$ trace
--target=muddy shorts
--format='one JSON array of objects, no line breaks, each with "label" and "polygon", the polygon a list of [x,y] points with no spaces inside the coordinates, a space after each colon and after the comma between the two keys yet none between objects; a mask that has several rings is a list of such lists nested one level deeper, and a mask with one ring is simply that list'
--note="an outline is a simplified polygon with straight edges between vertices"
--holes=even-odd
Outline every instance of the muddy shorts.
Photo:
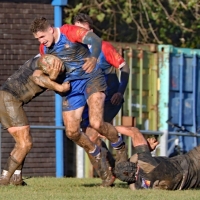
[{"label": "muddy shorts", "polygon": [[97,92],[105,92],[107,87],[104,75],[102,74],[98,74],[96,75],[86,79],[70,81],[71,87],[70,91],[66,93],[66,95],[67,96],[63,97],[63,105],[62,110],[65,111],[75,110],[86,105],[87,101],[88,98],[93,94]]},{"label": "muddy shorts", "polygon": [[0,91],[0,121],[4,129],[10,128],[11,127],[15,127],[24,126],[29,124],[28,121],[27,117],[23,108],[23,102],[22,102],[17,99],[11,94],[5,91]]}]

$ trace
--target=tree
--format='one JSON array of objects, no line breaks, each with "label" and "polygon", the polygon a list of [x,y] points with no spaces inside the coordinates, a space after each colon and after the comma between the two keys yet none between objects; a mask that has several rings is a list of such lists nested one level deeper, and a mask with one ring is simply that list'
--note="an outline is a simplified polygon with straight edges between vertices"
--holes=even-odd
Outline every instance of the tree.
[{"label": "tree", "polygon": [[65,9],[66,16],[65,23],[71,23],[73,18],[77,13],[82,12],[86,13],[93,19],[95,26],[95,32],[105,40],[121,42],[146,43],[163,44],[171,44],[180,47],[199,48],[200,34],[200,0],[147,0],[149,1],[141,0],[78,0],[69,2],[69,4]]}]

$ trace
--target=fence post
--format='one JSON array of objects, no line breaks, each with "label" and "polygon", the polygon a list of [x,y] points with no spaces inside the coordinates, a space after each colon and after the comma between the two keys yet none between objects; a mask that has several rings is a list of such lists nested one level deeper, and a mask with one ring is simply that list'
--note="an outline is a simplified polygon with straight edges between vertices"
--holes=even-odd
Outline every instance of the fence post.
[{"label": "fence post", "polygon": [[166,130],[164,131],[163,132],[163,133],[160,139],[160,156],[167,156],[168,144],[168,131]]},{"label": "fence post", "polygon": [[0,173],[2,171],[1,166],[1,161],[2,159],[1,160],[2,156],[2,145],[1,147],[2,139],[2,127],[0,122]]}]

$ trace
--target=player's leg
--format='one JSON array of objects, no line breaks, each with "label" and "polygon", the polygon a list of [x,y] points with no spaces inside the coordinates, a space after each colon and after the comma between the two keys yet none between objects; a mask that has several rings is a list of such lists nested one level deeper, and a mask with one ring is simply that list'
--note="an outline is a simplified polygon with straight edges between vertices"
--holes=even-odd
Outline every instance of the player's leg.
[{"label": "player's leg", "polygon": [[116,163],[118,163],[124,161],[128,159],[127,151],[125,145],[125,144],[121,135],[119,136],[117,131],[114,126],[109,123],[105,122],[104,123],[103,116],[104,102],[105,98],[105,94],[102,92],[97,92],[95,93],[94,93],[88,98],[89,112],[90,125],[96,130],[104,136],[111,142],[111,146],[116,150]]},{"label": "player's leg", "polygon": [[85,94],[89,108],[89,114],[90,126],[100,133],[100,134],[104,136],[111,142],[111,146],[115,149],[116,149],[116,163],[121,162],[128,159],[127,151],[125,145],[125,144],[121,136],[119,136],[117,131],[114,126],[113,127],[110,123],[104,122],[103,115],[104,111],[105,93],[104,94],[106,87],[105,81],[105,77],[98,74],[94,77],[92,77],[89,81],[88,79],[87,85],[85,90]]},{"label": "player's leg", "polygon": [[114,127],[118,130],[117,131],[124,135],[129,136],[127,137],[131,137],[133,146],[135,147],[138,146],[143,145],[147,146],[147,142],[145,138],[144,138],[142,134],[139,130],[138,128],[134,127],[117,126],[116,126]]},{"label": "player's leg", "polygon": [[27,185],[26,182],[23,181],[22,176],[22,171],[24,164],[25,160],[25,158],[15,171],[13,175],[11,176],[10,180],[10,184],[17,186],[25,186]]},{"label": "player's leg", "polygon": [[[99,133],[97,131],[90,127],[87,127],[85,132],[86,134],[94,144],[96,144],[103,152],[105,159],[106,157],[107,169],[108,169],[107,172],[108,175],[106,179],[102,180],[102,185],[103,187],[107,187],[113,185],[115,178],[112,172],[112,169],[113,171],[115,161],[111,153],[108,149],[104,142],[99,138]],[[96,170],[96,168],[94,163],[94,159],[89,155],[88,155],[90,160]],[[111,164],[109,163],[113,161],[113,163],[111,163]],[[110,165],[112,164],[112,166]],[[114,160],[111,160],[112,159]]]},{"label": "player's leg", "polygon": [[67,137],[73,141],[78,145],[82,147],[87,151],[85,152],[90,152],[94,151],[95,148],[94,145],[85,134],[82,133],[80,129],[80,124],[82,113],[84,107],[81,107],[75,110],[65,111],[63,113],[63,119],[65,127]]},{"label": "player's leg", "polygon": [[[107,177],[107,179],[102,181],[102,186],[107,187],[112,185],[115,179],[115,177],[113,173],[113,170],[115,166],[115,160],[112,154],[104,141],[100,135],[101,134],[94,129],[90,127],[87,127],[86,132],[91,141],[101,147],[105,148],[107,151],[107,160],[110,171],[110,176]],[[123,103],[122,101],[122,103],[118,105],[113,105],[110,101],[106,100],[104,104],[104,121],[110,123],[112,123],[113,118],[116,116],[120,109]],[[83,114],[83,124],[86,124],[87,118],[88,120],[88,125],[89,123],[89,117],[85,117],[88,116],[88,108],[86,108],[85,107],[84,112],[85,113],[85,110],[87,110],[87,115]]]},{"label": "player's leg", "polygon": [[[107,172],[108,174],[107,178],[104,180],[102,180],[102,186],[107,187],[112,185],[115,179],[115,178],[112,174],[112,169],[114,166],[114,164],[112,165],[113,167],[111,167],[110,162],[112,155],[109,154],[111,154],[107,148],[107,146],[106,145],[102,145],[103,143],[104,142],[100,139],[99,134],[97,131],[89,126],[89,120],[88,109],[88,105],[86,105],[83,112],[82,116],[81,127],[82,131],[88,136],[90,140],[105,152],[106,152],[106,160],[107,166],[110,171]],[[89,153],[88,156],[95,170],[99,175],[98,171],[98,167],[96,162],[94,158]],[[113,160],[113,164],[115,161],[113,158]]]},{"label": "player's leg", "polygon": [[[0,91],[0,100],[1,104],[0,111],[0,120],[4,129],[7,129],[10,134],[11,134],[15,141],[15,146],[11,153],[3,170],[0,180],[0,184],[5,185],[9,184],[10,177],[16,172],[24,160],[27,154],[30,150],[32,146],[32,141],[30,133],[30,129],[29,127],[27,118],[22,106],[22,102],[19,101],[9,93],[2,91]],[[21,171],[22,170],[18,171],[18,179],[22,184],[22,176]]]},{"label": "player's leg", "polygon": [[[104,121],[112,124],[112,122],[115,116],[117,115],[123,104],[123,100],[119,105],[113,105],[110,100],[108,101],[109,100],[105,101],[104,106]],[[115,164],[115,159],[113,157],[111,152],[109,150],[108,152],[108,156],[107,154],[109,162],[109,163],[112,168],[114,168]],[[102,145],[107,149],[109,148],[107,147],[105,142],[102,139]]]},{"label": "player's leg", "polygon": [[80,123],[82,116],[83,110],[86,103],[86,100],[84,95],[80,93],[81,89],[84,88],[85,83],[83,79],[82,81],[75,81],[71,82],[71,86],[72,90],[68,93],[64,101],[63,102],[63,116],[64,124],[66,128],[66,132],[67,136],[77,144],[82,147],[83,147],[86,152],[92,157],[93,157],[95,161],[98,168],[98,171],[101,178],[104,179],[107,177],[106,170],[106,166],[105,159],[102,159],[104,155],[101,153],[101,149],[96,145],[89,140],[88,136],[87,136],[81,131],[80,127]]},{"label": "player's leg", "polygon": [[[12,127],[8,129],[8,132],[12,135],[15,140],[16,143],[14,148],[11,153],[9,158],[7,163],[11,162],[9,160],[12,159],[16,160],[19,164],[12,175],[10,179],[10,183],[14,185],[26,185],[26,184],[22,179],[22,171],[26,155],[27,155],[32,147],[32,138],[30,132],[30,127],[28,124],[27,126],[17,127]],[[11,167],[10,168],[8,163],[9,170],[7,171],[10,172],[11,168]],[[10,166],[12,166],[12,164],[10,164]]]}]

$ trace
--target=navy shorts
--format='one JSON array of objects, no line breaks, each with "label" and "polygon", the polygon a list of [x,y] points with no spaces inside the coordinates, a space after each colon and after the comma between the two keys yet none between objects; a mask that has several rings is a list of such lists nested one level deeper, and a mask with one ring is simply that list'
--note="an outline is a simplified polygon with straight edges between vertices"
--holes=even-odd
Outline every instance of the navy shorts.
[{"label": "navy shorts", "polygon": [[92,77],[85,79],[80,80],[76,80],[70,81],[71,87],[70,91],[66,93],[65,97],[63,97],[63,103],[62,110],[65,111],[75,110],[87,104],[87,100],[89,97],[91,95],[97,92],[105,92],[106,90],[107,85],[106,84],[105,78],[101,71],[97,71],[97,73],[94,73]]}]

